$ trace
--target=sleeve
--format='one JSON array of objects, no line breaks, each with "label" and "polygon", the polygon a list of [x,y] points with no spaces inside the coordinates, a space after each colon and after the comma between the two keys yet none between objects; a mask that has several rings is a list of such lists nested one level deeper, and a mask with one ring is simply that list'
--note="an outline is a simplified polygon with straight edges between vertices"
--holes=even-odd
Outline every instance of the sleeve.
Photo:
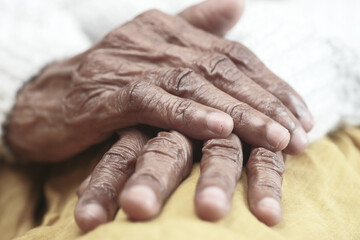
[{"label": "sleeve", "polygon": [[21,0],[2,0],[0,3],[0,30],[1,34],[0,43],[0,135],[0,159],[4,159],[9,162],[12,158],[9,149],[5,146],[4,135],[4,127],[7,117],[13,106],[17,92],[27,80],[38,73],[46,64],[78,53],[88,48],[91,44],[89,40],[79,27],[75,19],[56,5],[57,2],[36,0],[31,1]]}]

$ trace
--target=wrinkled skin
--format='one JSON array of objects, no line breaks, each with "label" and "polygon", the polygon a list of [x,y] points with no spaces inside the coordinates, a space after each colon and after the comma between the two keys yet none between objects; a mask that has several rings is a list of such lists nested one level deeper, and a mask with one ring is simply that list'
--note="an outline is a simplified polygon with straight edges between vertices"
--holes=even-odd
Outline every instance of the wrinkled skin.
[{"label": "wrinkled skin", "polygon": [[[76,222],[85,231],[91,230],[103,223],[112,220],[119,206],[121,206],[127,215],[134,220],[148,220],[159,214],[163,205],[183,179],[187,177],[191,171],[193,151],[196,146],[192,140],[177,132],[160,132],[158,136],[148,141],[148,136],[142,131],[135,129],[129,129],[121,132],[119,141],[105,154],[92,173],[80,186],[78,192],[79,199],[75,211]],[[198,216],[205,220],[216,221],[224,217],[230,210],[233,195],[241,174],[243,163],[242,145],[236,134],[232,134],[224,139],[214,139],[206,141],[202,149],[201,172],[198,182],[195,195],[195,208]],[[282,218],[281,201],[281,191],[282,175],[284,171],[284,160],[281,152],[273,153],[263,148],[256,148],[251,151],[246,167],[248,174],[248,194],[250,210],[263,222],[271,226],[279,222]]]},{"label": "wrinkled skin", "polygon": [[[239,43],[226,40],[191,26],[188,22],[206,30],[210,29],[205,20],[193,15],[212,5],[214,1],[209,1],[188,9],[174,17],[155,10],[149,11],[111,32],[101,41],[86,52],[67,60],[50,65],[19,93],[6,136],[9,145],[19,155],[35,161],[60,161],[76,154],[110,137],[115,133],[119,135],[119,139],[100,161],[89,179],[80,186],[78,203],[75,212],[76,221],[82,230],[88,231],[112,219],[120,203],[125,212],[133,219],[146,220],[156,216],[171,193],[190,172],[194,145],[189,137],[205,141],[201,165],[201,173],[195,197],[195,204],[198,215],[205,219],[214,221],[223,217],[229,210],[232,196],[242,168],[242,141],[254,146],[246,167],[249,173],[249,194],[250,210],[262,221],[269,225],[276,224],[281,218],[281,183],[284,166],[281,150],[294,154],[303,151],[307,143],[305,132],[312,128],[312,117],[298,94],[269,70],[247,49]],[[150,135],[145,131],[133,128],[118,130],[143,124],[177,131],[163,132],[149,141]],[[229,28],[227,23],[223,23],[209,31],[221,35]],[[227,0],[228,4],[235,4],[232,0]]]}]

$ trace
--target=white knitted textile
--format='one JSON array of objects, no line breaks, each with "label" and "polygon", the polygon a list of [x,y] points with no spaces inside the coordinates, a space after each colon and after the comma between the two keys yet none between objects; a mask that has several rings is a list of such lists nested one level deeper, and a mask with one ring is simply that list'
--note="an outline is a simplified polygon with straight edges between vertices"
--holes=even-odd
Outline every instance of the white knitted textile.
[{"label": "white knitted textile", "polygon": [[[4,123],[7,115],[11,109],[17,92],[25,82],[35,75],[48,63],[64,57],[73,55],[88,48],[91,44],[87,37],[82,31],[76,20],[68,13],[50,1],[32,0],[33,1],[19,0],[0,0],[0,77],[1,81],[0,94],[0,124]],[[3,138],[0,137],[0,157],[2,156],[9,159],[9,153],[3,145]],[[0,136],[3,136],[3,130],[0,126]]]},{"label": "white knitted textile", "polygon": [[[257,54],[270,68],[293,86],[304,98],[314,115],[316,122],[310,136],[314,140],[343,124],[359,125],[360,119],[360,29],[357,25],[360,21],[360,0],[248,0],[244,17],[228,36],[228,38],[241,41]],[[147,9],[156,8],[169,13],[175,13],[188,6],[199,1],[191,0],[124,1],[116,0],[55,0],[51,1],[41,0],[0,0],[0,111],[0,124],[4,123],[6,116],[12,107],[17,90],[46,64],[52,61],[76,54],[84,50],[112,29]],[[5,154],[5,148],[0,140],[0,157]],[[0,139],[3,133],[0,127]]]}]

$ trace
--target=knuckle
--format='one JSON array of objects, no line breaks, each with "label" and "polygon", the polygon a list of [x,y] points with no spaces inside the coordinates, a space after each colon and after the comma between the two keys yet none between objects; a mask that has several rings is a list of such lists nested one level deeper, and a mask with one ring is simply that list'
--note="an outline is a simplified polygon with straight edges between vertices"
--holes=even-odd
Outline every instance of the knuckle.
[{"label": "knuckle", "polygon": [[270,175],[277,179],[282,179],[282,175],[285,169],[285,165],[283,160],[279,158],[279,156],[275,153],[268,150],[264,148],[257,148],[252,152],[249,160],[247,164],[248,173],[257,176],[263,175],[266,176]]},{"label": "knuckle", "polygon": [[221,47],[222,52],[228,53],[230,54],[234,54],[236,56],[240,57],[244,57],[245,55],[244,46],[240,44],[237,43],[239,42],[231,41],[226,41],[226,44]]},{"label": "knuckle", "polygon": [[277,98],[276,97],[272,97],[264,96],[265,97],[260,97],[260,99],[257,105],[256,104],[256,109],[261,109],[261,110],[265,115],[272,116],[277,115],[281,115],[286,113],[285,108],[281,101]]},{"label": "knuckle", "polygon": [[174,125],[179,127],[183,127],[191,122],[191,118],[193,110],[193,103],[191,100],[183,99],[176,99],[171,105],[170,103],[169,109],[171,113],[170,120]]},{"label": "knuckle", "polygon": [[166,89],[169,92],[175,95],[182,97],[189,95],[189,87],[195,88],[194,87],[194,80],[193,80],[196,74],[194,73],[192,69],[186,68],[172,68],[174,69],[167,70],[163,75],[161,80],[162,84],[162,88]]},{"label": "knuckle", "polygon": [[188,152],[188,147],[184,146],[183,140],[181,140],[177,137],[173,137],[171,133],[162,133],[158,135],[160,136],[154,138],[150,140],[146,146],[143,151],[143,153],[154,153],[158,155],[160,155],[164,158],[168,158],[175,162],[175,161],[187,159],[186,158],[189,154],[185,152]]},{"label": "knuckle", "polygon": [[157,137],[150,139],[146,147],[146,150],[153,149],[158,149],[162,150],[167,149],[174,149],[178,148],[178,143],[172,139],[169,135],[171,134],[169,133],[161,132],[163,133],[159,133]]},{"label": "knuckle", "polygon": [[184,137],[178,136],[178,134],[173,133],[161,132],[158,137],[151,139],[142,151],[143,155],[147,154],[151,154],[155,155],[158,160],[161,164],[164,171],[175,174],[176,176],[180,175],[184,176],[187,172],[189,166],[192,161],[192,154],[188,143]]},{"label": "knuckle", "polygon": [[204,145],[203,150],[204,151],[218,152],[220,150],[224,150],[230,154],[238,154],[241,150],[240,145],[235,142],[235,141],[228,139],[212,139],[207,141],[206,141]]},{"label": "knuckle", "polygon": [[210,65],[210,69],[211,67],[210,73],[215,73],[219,67],[221,70],[221,66],[227,65],[231,63],[231,61],[227,56],[223,55],[215,55],[211,60],[209,67]]},{"label": "knuckle", "polygon": [[[208,94],[210,83],[208,82],[202,77],[189,68],[174,68],[167,71],[163,74],[162,79],[162,85],[161,87],[170,93],[183,98],[188,98],[195,99],[200,96],[204,94]],[[195,93],[196,90],[196,95]]]},{"label": "knuckle", "polygon": [[140,111],[143,107],[145,105],[144,102],[145,97],[152,93],[152,96],[155,92],[152,85],[149,83],[142,81],[133,81],[128,84],[127,87],[126,91],[127,95],[127,108],[135,112]]},{"label": "knuckle", "polygon": [[226,56],[222,54],[216,53],[210,53],[206,54],[202,54],[199,60],[198,61],[201,65],[199,66],[201,70],[206,72],[206,74],[212,77],[218,77],[218,75],[222,73],[226,70],[226,72],[231,71],[231,67],[230,69],[229,66],[233,65],[232,61]]},{"label": "knuckle", "polygon": [[158,137],[165,137],[170,142],[176,143],[178,146],[179,147],[185,149],[189,148],[189,143],[184,135],[183,135],[176,131],[171,131],[169,132],[160,132],[158,135]]},{"label": "knuckle", "polygon": [[121,154],[108,153],[103,156],[103,160],[101,165],[98,165],[97,168],[101,173],[103,177],[109,177],[115,179],[119,179],[119,177],[127,177],[133,170],[135,166],[136,159],[126,160],[121,156]]},{"label": "knuckle", "polygon": [[292,116],[288,109],[285,106],[277,97],[265,97],[263,98],[259,98],[261,99],[255,108],[260,110],[263,113],[273,119],[277,121],[288,129],[292,131],[296,128],[297,124],[291,116]]},{"label": "knuckle", "polygon": [[103,158],[105,164],[108,165],[133,165],[135,162],[138,155],[138,151],[135,146],[130,146],[130,143],[124,144],[126,143],[122,143],[117,145],[116,148],[111,149],[110,151],[106,152]]},{"label": "knuckle", "polygon": [[[86,190],[86,192],[90,192],[95,193],[104,197],[107,199],[116,199],[117,197],[117,187],[105,178],[102,178],[101,181],[91,182]],[[84,193],[83,197],[85,195]]]},{"label": "knuckle", "polygon": [[225,159],[232,162],[236,166],[240,166],[241,164],[242,153],[241,146],[240,144],[233,140],[227,139],[213,139],[205,142],[205,143],[202,150],[203,155],[207,157],[218,157],[222,159]]},{"label": "knuckle", "polygon": [[257,57],[246,47],[240,43],[239,42],[231,41],[227,41],[227,42],[222,50],[224,52],[228,53],[236,62],[236,63],[241,70],[247,72],[252,72],[256,70],[259,70],[254,67],[259,65],[259,61]]},{"label": "knuckle", "polygon": [[229,114],[234,120],[238,126],[242,126],[242,127],[250,125],[249,124],[249,114],[251,114],[252,110],[252,108],[246,104],[244,103],[239,103],[229,106],[227,111]]},{"label": "knuckle", "polygon": [[122,158],[120,159],[129,160],[134,159],[138,156],[139,150],[137,144],[136,146],[136,142],[127,141],[127,142],[122,141],[121,143],[117,143],[113,150],[109,153],[113,154],[117,154]]}]

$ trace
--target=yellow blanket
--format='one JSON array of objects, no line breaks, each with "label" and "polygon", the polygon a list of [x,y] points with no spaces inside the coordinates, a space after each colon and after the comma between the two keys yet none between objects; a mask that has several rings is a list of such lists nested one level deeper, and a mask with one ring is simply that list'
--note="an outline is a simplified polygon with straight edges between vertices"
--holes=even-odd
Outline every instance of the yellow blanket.
[{"label": "yellow blanket", "polygon": [[247,202],[247,186],[245,172],[238,185],[233,201],[232,211],[224,220],[214,223],[199,220],[194,213],[193,199],[196,182],[199,176],[199,166],[195,165],[190,177],[184,181],[169,200],[159,218],[149,222],[132,222],[127,219],[123,212],[119,211],[114,221],[104,225],[87,234],[83,235],[74,222],[73,211],[77,199],[76,190],[81,181],[90,173],[104,148],[99,146],[69,162],[53,165],[15,167],[0,165],[0,239],[10,239],[14,237],[18,239],[122,239],[217,239],[307,239],[337,239],[360,240],[360,129],[351,128],[340,131],[309,146],[304,155],[288,158],[283,183],[283,196],[284,220],[275,227],[268,227],[261,223],[250,213]]}]

